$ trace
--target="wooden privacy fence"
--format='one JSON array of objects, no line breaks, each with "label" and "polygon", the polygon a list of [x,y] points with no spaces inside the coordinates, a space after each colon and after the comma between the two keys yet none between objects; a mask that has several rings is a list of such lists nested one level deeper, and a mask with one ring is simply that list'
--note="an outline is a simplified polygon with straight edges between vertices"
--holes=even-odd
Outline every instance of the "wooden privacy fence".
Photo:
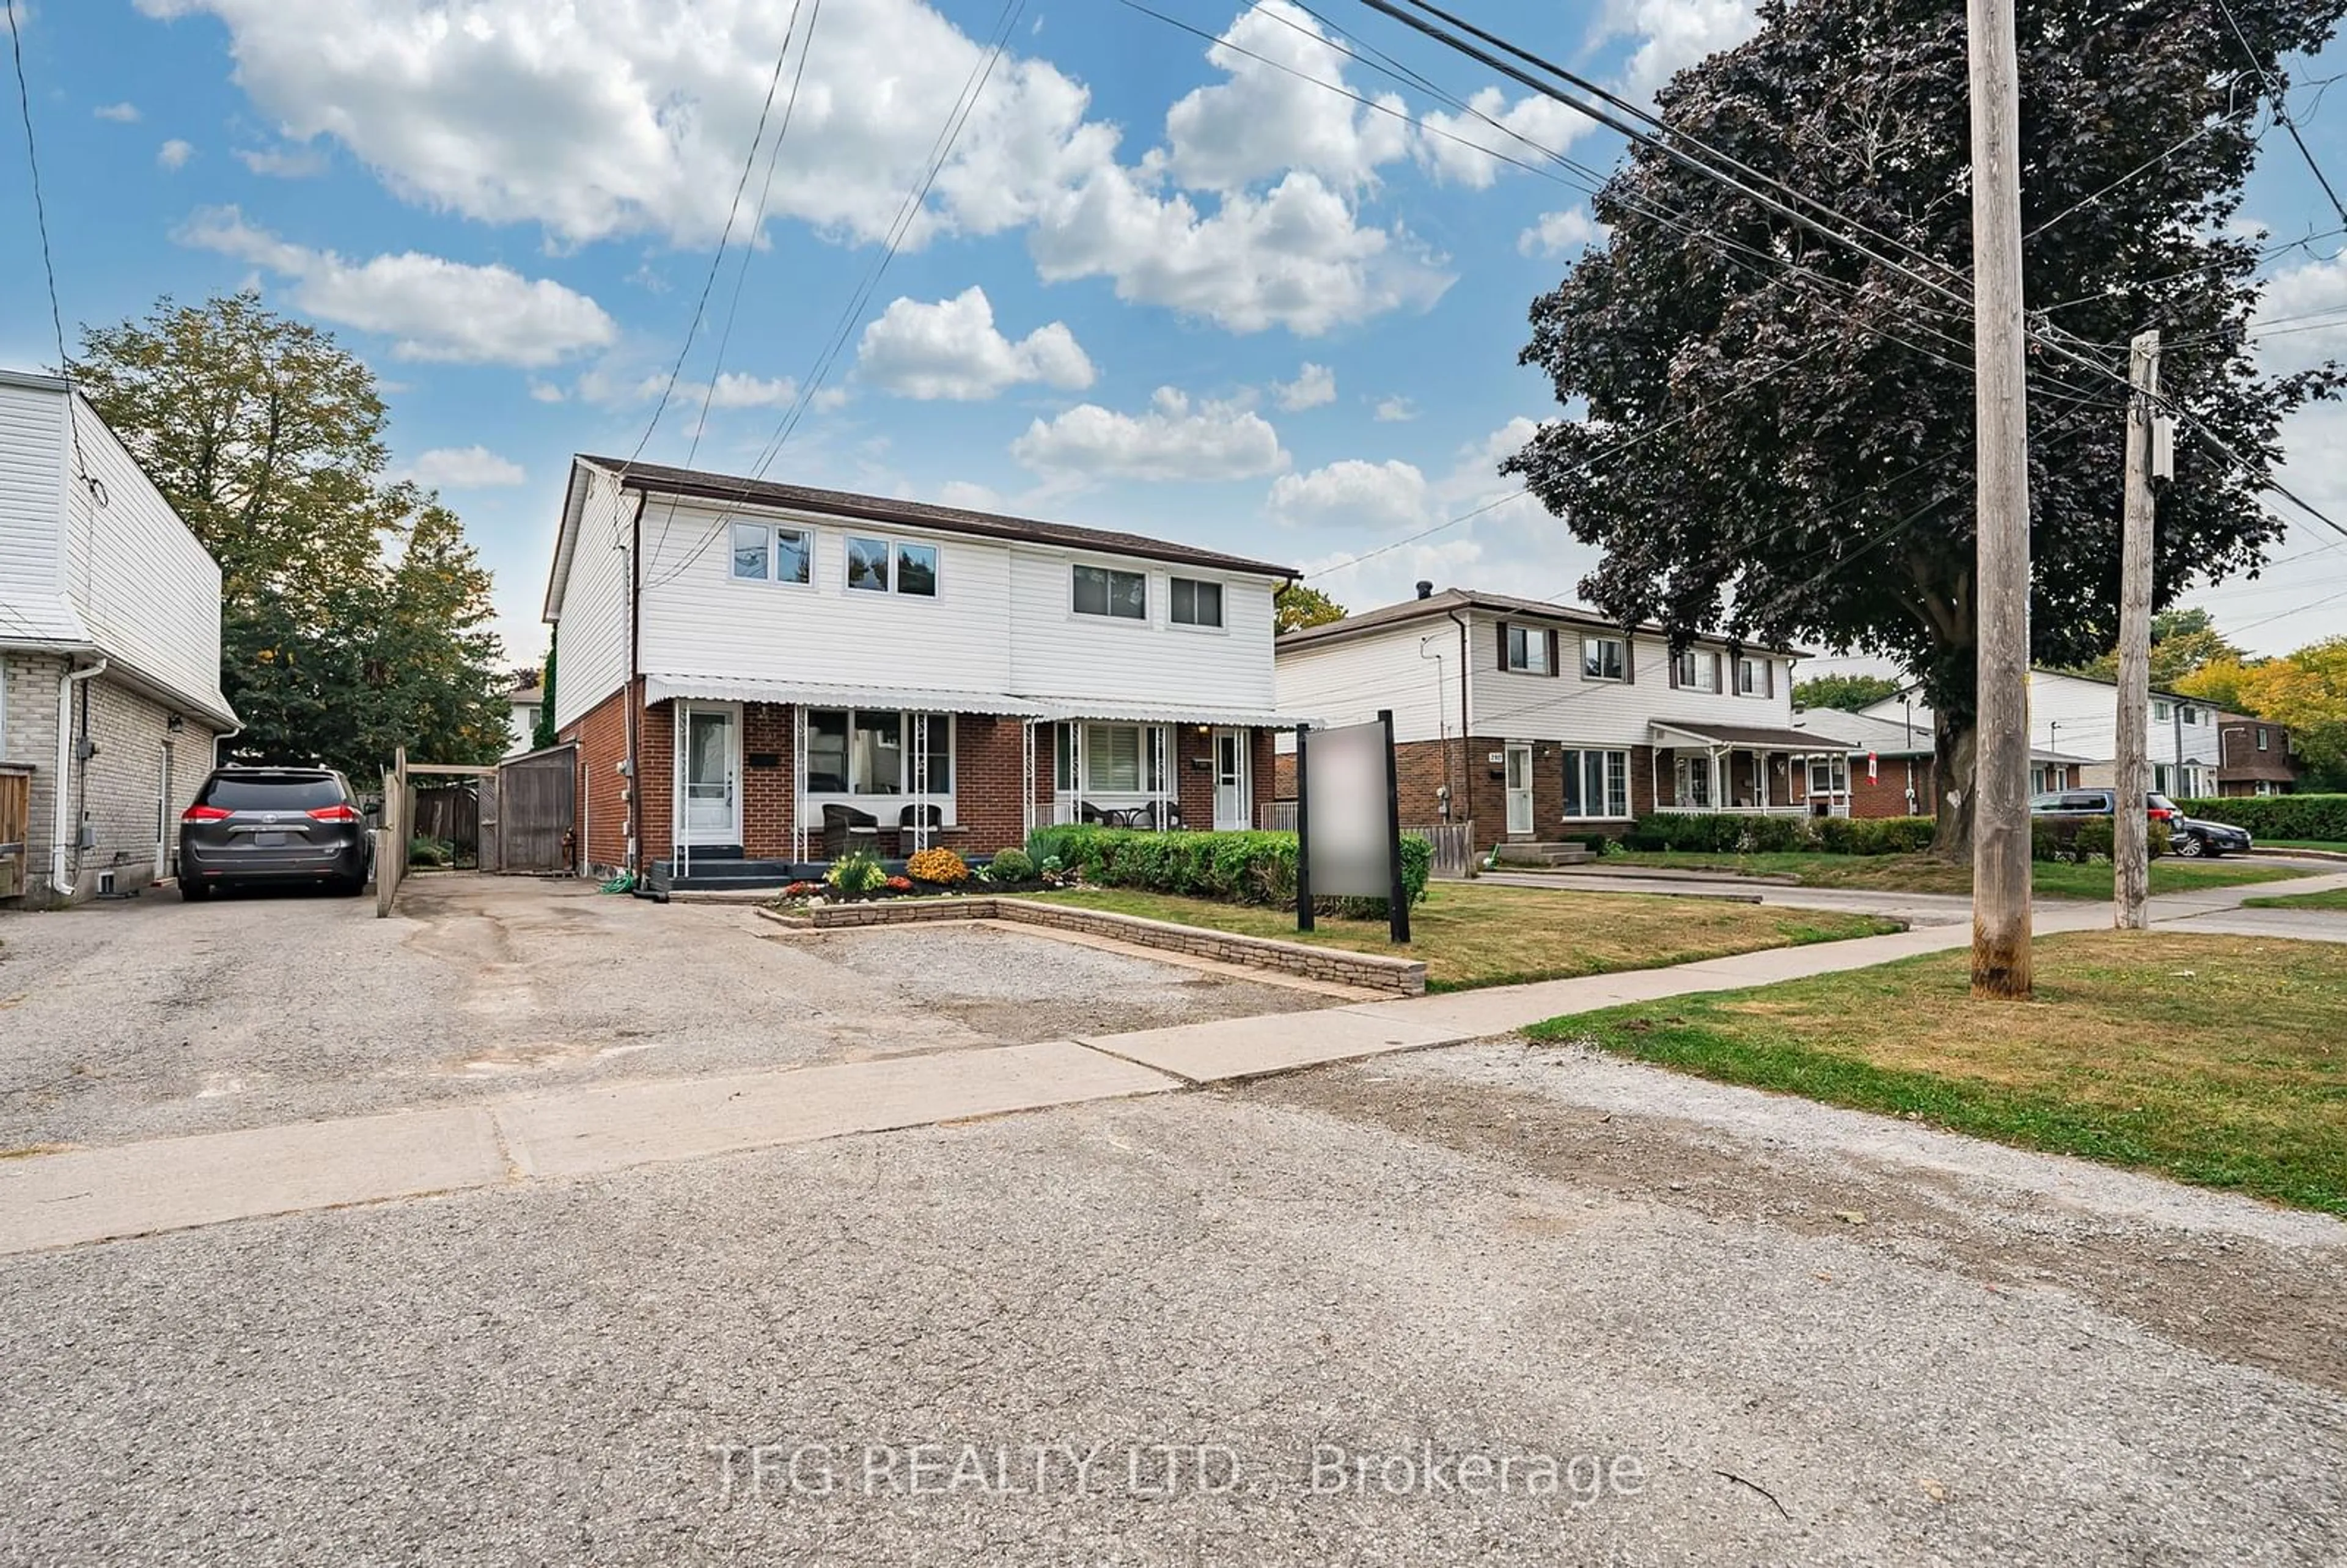
[{"label": "wooden privacy fence", "polygon": [[[518,874],[564,874],[575,869],[575,847],[569,840],[575,819],[577,767],[576,746],[566,744],[509,759],[499,765],[494,781],[484,781],[482,868]],[[494,825],[489,821],[494,800]]]},{"label": "wooden privacy fence", "polygon": [[0,897],[22,896],[26,890],[32,875],[28,866],[31,770],[0,766]]},{"label": "wooden privacy fence", "polygon": [[[1432,850],[1432,876],[1461,878],[1471,876],[1475,854],[1475,837],[1472,821],[1422,825],[1404,825],[1402,834],[1427,839]],[[1266,830],[1293,832],[1296,825],[1296,803],[1292,801],[1263,802],[1258,814],[1260,826]]]}]

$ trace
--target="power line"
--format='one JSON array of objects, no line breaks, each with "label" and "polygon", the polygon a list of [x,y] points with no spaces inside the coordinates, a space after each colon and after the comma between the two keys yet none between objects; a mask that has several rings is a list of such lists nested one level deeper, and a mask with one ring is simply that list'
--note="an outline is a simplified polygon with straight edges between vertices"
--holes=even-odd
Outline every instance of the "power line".
[{"label": "power line", "polygon": [[2321,189],[2341,218],[2342,224],[2347,224],[2347,203],[2343,203],[2306,144],[2288,108],[2286,93],[2280,88],[2250,42],[2226,0],[2218,0],[2219,7],[2234,36],[2239,43],[2251,68],[2266,89],[2277,119],[2290,135]]},{"label": "power line", "polygon": [[31,190],[55,339],[59,357],[59,374],[67,374],[68,363],[54,263],[22,46],[22,23],[17,15],[16,0],[5,0],[5,15],[10,36],[20,110],[26,139]]}]

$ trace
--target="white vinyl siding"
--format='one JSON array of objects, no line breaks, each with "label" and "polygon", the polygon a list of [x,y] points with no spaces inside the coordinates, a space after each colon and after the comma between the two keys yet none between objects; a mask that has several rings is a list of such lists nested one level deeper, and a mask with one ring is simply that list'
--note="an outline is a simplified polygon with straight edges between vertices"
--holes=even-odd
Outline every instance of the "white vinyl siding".
[{"label": "white vinyl siding", "polygon": [[[620,688],[626,676],[628,629],[626,582],[632,499],[622,503],[616,482],[599,471],[589,477],[557,628],[557,678],[554,698],[557,729],[570,725]],[[688,513],[667,518],[663,510],[646,509],[648,538],[665,528],[682,551]],[[743,614],[771,618],[771,600],[747,592],[719,596],[740,602]],[[711,568],[722,579],[729,567],[712,559]]]}]

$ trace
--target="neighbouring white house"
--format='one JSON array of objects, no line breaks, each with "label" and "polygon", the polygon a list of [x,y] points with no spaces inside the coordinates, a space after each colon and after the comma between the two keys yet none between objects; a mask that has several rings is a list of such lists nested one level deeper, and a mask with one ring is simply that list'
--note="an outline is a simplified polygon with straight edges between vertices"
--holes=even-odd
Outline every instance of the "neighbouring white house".
[{"label": "neighbouring white house", "polygon": [[[2075,787],[2113,787],[2116,780],[2117,690],[2114,682],[2036,668],[2029,675],[2028,707],[2032,751],[2075,761],[2068,784]],[[2218,774],[2221,757],[2219,712],[2203,701],[2156,691],[2147,698],[2147,745],[2154,791],[2177,798],[2212,796],[2218,793]],[[1909,690],[1862,710],[1870,716],[1895,723],[1910,718],[1928,732],[1932,715],[1919,693]],[[2064,788],[2040,768],[2032,775],[2044,788]]]},{"label": "neighbouring white house", "polygon": [[[1276,650],[1279,706],[1292,723],[1354,723],[1392,710],[1403,818],[1415,825],[1472,821],[1479,840],[1537,841],[1619,830],[1652,811],[1848,815],[1850,794],[1840,741],[1794,728],[1790,694],[1795,652],[1706,639],[1675,655],[1660,628],[1628,630],[1581,607],[1420,583],[1416,598],[1281,636]],[[1293,734],[1280,736],[1283,796],[1292,794]]]},{"label": "neighbouring white house", "polygon": [[509,726],[507,756],[521,755],[535,749],[535,734],[544,705],[543,689],[538,675],[518,676],[508,693]]},{"label": "neighbouring white house", "polygon": [[852,846],[898,855],[932,843],[979,855],[1019,845],[1037,825],[1096,819],[1218,830],[1251,827],[1272,767],[1274,592],[1294,574],[1279,566],[1133,534],[584,456],[574,459],[561,514],[544,614],[559,630],[558,736],[579,746],[578,839],[586,866],[641,869],[655,890],[714,878],[755,882],[804,874]]},{"label": "neighbouring white house", "polygon": [[174,875],[178,818],[213,764],[216,741],[239,724],[220,690],[220,570],[114,434],[65,379],[0,370],[0,899],[47,904],[134,888]]}]

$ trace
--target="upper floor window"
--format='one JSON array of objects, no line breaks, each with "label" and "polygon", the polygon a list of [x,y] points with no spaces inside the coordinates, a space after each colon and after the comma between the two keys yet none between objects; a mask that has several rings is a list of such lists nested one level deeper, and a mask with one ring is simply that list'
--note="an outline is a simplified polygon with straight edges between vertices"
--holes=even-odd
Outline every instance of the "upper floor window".
[{"label": "upper floor window", "polygon": [[873,538],[850,538],[846,542],[846,585],[849,589],[935,598],[938,593],[938,551],[936,547]]},{"label": "upper floor window", "polygon": [[1675,663],[1675,682],[1680,687],[1704,692],[1717,692],[1719,686],[1719,666],[1717,654],[1694,650],[1679,654]]},{"label": "upper floor window", "polygon": [[2171,718],[2170,704],[2166,702],[2155,700],[2152,704],[2151,716],[2154,723],[2166,723]]},{"label": "upper floor window", "polygon": [[805,530],[738,521],[732,526],[732,576],[737,579],[775,581],[804,586],[810,581],[811,538]]},{"label": "upper floor window", "polygon": [[1773,666],[1770,661],[1748,657],[1737,659],[1736,665],[1736,690],[1738,695],[1766,697],[1773,695]]},{"label": "upper floor window", "polygon": [[2181,706],[2180,719],[2183,723],[2188,725],[2198,724],[2200,721],[2197,710],[2192,706],[2188,704]]},{"label": "upper floor window", "polygon": [[2269,733],[2267,729],[2260,727],[2256,730],[2256,745],[2258,750],[2262,752],[2270,750],[2269,742]]},{"label": "upper floor window", "polygon": [[1217,628],[1224,625],[1222,584],[1215,582],[1174,577],[1170,581],[1170,618],[1174,624]]},{"label": "upper floor window", "polygon": [[1073,607],[1076,613],[1138,620],[1147,620],[1147,579],[1144,573],[1080,564],[1073,567]]},{"label": "upper floor window", "polygon": [[1550,638],[1546,630],[1509,624],[1505,630],[1506,668],[1510,671],[1544,675],[1550,672],[1549,649]]},{"label": "upper floor window", "polygon": [[1627,674],[1626,645],[1622,639],[1586,636],[1583,641],[1583,676],[1589,680],[1624,681]]}]

